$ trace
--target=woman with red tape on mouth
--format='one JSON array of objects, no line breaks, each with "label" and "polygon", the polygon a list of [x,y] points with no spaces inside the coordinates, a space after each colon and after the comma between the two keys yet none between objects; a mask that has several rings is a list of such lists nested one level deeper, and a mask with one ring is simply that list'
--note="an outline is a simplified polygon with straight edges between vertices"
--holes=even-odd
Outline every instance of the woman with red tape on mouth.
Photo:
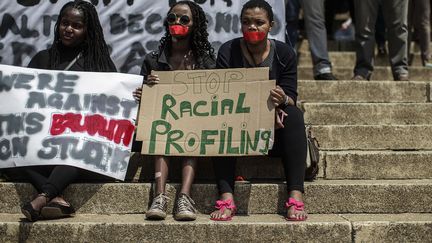
[{"label": "woman with red tape on mouth", "polygon": [[[241,29],[244,37],[234,39],[225,43],[220,47],[216,63],[216,68],[238,68],[269,67],[269,79],[276,79],[276,87],[270,91],[270,98],[276,108],[275,126],[276,130],[274,146],[268,155],[281,157],[285,172],[287,187],[288,199],[285,204],[287,211],[286,220],[299,221],[306,220],[307,215],[305,211],[302,197],[304,190],[304,179],[306,155],[306,138],[303,114],[296,106],[297,94],[297,59],[293,48],[288,44],[272,39],[268,39],[268,35],[274,25],[273,11],[270,5],[264,0],[251,0],[244,4],[241,13]],[[232,156],[215,160],[214,167],[220,198],[216,203],[216,210],[210,216],[212,220],[226,221],[231,219],[236,210],[234,199],[234,187],[236,160]]]},{"label": "woman with red tape on mouth", "polygon": [[[160,45],[158,50],[146,55],[141,72],[145,79],[144,83],[148,85],[156,85],[159,81],[159,76],[150,74],[152,70],[159,71],[185,70],[204,69],[211,69],[215,68],[215,62],[214,51],[208,40],[207,25],[207,20],[204,12],[200,6],[193,2],[189,1],[179,1],[172,6],[168,12],[164,25],[166,31],[165,35],[160,41]],[[181,189],[176,201],[174,211],[174,218],[177,220],[196,220],[196,215],[195,203],[190,196],[190,190],[194,178],[196,167],[196,158],[183,158],[182,167],[182,182]],[[155,162],[155,196],[149,209],[146,213],[146,218],[160,220],[166,218],[166,213],[168,202],[168,198],[166,195],[166,182],[168,174],[168,168],[169,158],[165,156],[154,156]],[[137,101],[146,98],[141,96],[142,92],[142,88],[137,88],[133,95]],[[135,141],[135,147],[140,145]]]}]

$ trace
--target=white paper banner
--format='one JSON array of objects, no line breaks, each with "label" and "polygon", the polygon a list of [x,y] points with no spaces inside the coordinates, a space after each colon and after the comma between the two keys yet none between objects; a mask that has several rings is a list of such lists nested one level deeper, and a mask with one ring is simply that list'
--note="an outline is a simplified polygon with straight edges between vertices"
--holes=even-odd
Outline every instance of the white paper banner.
[{"label": "white paper banner", "polygon": [[71,165],[118,179],[124,180],[128,165],[135,126],[134,120],[137,114],[137,105],[132,96],[132,91],[142,83],[142,76],[129,74],[57,71],[24,68],[5,65],[0,65],[0,168],[5,168],[36,165]]},{"label": "white paper banner", "polygon": [[[138,74],[145,54],[158,48],[159,40],[164,33],[163,22],[170,4],[177,2],[176,0],[91,0],[96,5],[104,31],[106,41],[112,48],[112,57],[119,71],[125,73],[134,73]],[[1,0],[0,5],[0,63],[21,66],[26,66],[34,55],[39,51],[47,48],[52,42],[54,25],[61,7],[68,1],[62,0]],[[248,0],[195,0],[206,12],[209,23],[208,29],[213,47],[217,50],[222,43],[241,35],[239,17],[242,5]],[[276,26],[272,29],[271,37],[283,41],[285,37],[285,9],[283,0],[267,0],[272,7],[275,14]]]}]

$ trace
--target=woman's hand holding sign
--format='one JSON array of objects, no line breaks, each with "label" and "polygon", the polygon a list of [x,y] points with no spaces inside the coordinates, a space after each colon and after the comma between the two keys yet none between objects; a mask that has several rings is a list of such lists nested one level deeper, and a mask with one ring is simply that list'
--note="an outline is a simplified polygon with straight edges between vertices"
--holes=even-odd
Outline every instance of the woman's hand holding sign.
[{"label": "woman's hand holding sign", "polygon": [[[160,79],[159,79],[158,75],[153,75],[151,74],[147,76],[146,84],[150,86],[154,85],[159,83]],[[133,92],[133,96],[136,101],[137,102],[139,103],[141,99],[142,93],[142,87],[137,87],[135,91]]]}]

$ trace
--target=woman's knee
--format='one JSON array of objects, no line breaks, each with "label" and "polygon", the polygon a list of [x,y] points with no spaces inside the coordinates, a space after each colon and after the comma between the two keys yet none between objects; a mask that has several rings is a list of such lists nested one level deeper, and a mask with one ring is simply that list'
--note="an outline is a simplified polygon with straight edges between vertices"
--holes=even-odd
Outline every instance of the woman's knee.
[{"label": "woman's knee", "polygon": [[303,113],[298,107],[294,106],[289,106],[284,109],[284,111],[289,115],[285,118],[284,122],[284,126],[287,127],[295,127],[297,128],[304,127],[304,120]]}]

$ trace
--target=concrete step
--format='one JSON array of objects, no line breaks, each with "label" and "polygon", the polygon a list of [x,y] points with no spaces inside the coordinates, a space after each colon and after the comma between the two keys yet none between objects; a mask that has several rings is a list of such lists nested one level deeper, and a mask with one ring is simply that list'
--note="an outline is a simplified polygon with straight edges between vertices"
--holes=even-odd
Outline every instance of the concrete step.
[{"label": "concrete step", "polygon": [[[377,102],[384,103],[388,102],[397,103],[420,103],[430,101],[429,86],[429,82],[416,82],[412,81],[408,82],[382,81],[353,81],[349,80],[345,81],[320,81],[300,80],[298,83],[298,91],[299,95],[298,100],[308,102],[339,102],[372,103]],[[311,69],[307,71],[311,73]]]},{"label": "concrete step", "polygon": [[34,223],[20,222],[20,215],[1,215],[0,226],[0,242],[7,242],[48,242],[54,238],[58,242],[301,242],[306,240],[310,242],[351,242],[351,225],[349,221],[338,215],[311,215],[308,221],[297,223],[289,223],[280,215],[266,215],[236,216],[231,222],[216,222],[209,220],[208,215],[199,215],[196,221],[190,222],[176,222],[170,215],[165,221],[146,221],[143,214],[132,214],[130,215],[79,215],[73,218],[50,221],[41,221]]},{"label": "concrete step", "polygon": [[[329,57],[333,67],[348,67],[353,68],[356,63],[356,52],[338,52],[332,51],[334,52],[329,52]],[[298,52],[298,66],[308,66],[312,65],[312,60],[311,55],[309,51],[303,52]],[[388,57],[386,54],[385,56],[377,55],[374,60],[375,66],[390,66]],[[422,67],[421,57],[419,53],[417,53],[412,55],[411,59],[411,66],[417,66]]]},{"label": "concrete step", "polygon": [[432,136],[432,125],[324,125],[322,126],[314,126],[314,133],[321,145],[321,149],[326,150],[432,150],[432,142],[430,139]]},{"label": "concrete step", "polygon": [[[432,179],[432,151],[330,151],[321,150],[320,157],[318,178],[331,179]],[[242,157],[237,159],[236,175],[241,177],[248,181],[283,181],[285,178],[283,166],[279,158],[258,156],[254,157]],[[148,182],[153,180],[154,176],[154,160],[145,156],[135,154],[130,161],[129,172],[130,176],[129,181],[140,182]],[[196,172],[195,179],[196,181],[213,183],[215,175],[211,159],[200,158]],[[181,165],[180,161],[174,161],[170,163],[169,172],[169,180],[172,182],[181,182]],[[91,177],[82,180],[88,182]],[[136,168],[134,173],[132,167]]]},{"label": "concrete step", "polygon": [[[319,168],[318,178],[331,179],[432,179],[432,151],[357,151],[353,150],[343,151],[331,151],[321,150]],[[258,182],[269,181],[283,181],[285,178],[283,166],[279,158],[258,156],[256,157],[242,157],[237,159],[236,175],[241,177],[248,181]],[[148,182],[153,180],[154,176],[154,159],[145,156],[134,154],[131,159],[129,165],[127,182]],[[213,183],[215,175],[211,159],[200,158],[196,172],[195,180],[199,182],[206,182]],[[169,168],[169,181],[176,183],[181,182],[181,165],[180,161],[171,161]],[[94,174],[84,175],[78,180],[85,182],[113,182],[110,179],[98,177]],[[25,176],[18,179],[15,175],[15,180],[9,181],[25,181]]]},{"label": "concrete step", "polygon": [[333,180],[344,179],[432,179],[432,151],[327,151],[321,153],[324,154],[321,164],[324,178]]},{"label": "concrete step", "polygon": [[321,242],[406,242],[431,242],[432,236],[432,214],[379,214],[341,215],[329,214],[309,215],[309,220],[302,222],[287,222],[282,215],[261,215],[237,216],[228,222],[216,222],[209,220],[208,215],[198,215],[197,221],[189,222],[176,222],[170,215],[165,221],[152,221],[144,220],[143,214],[117,215],[78,215],[72,218],[47,221],[40,221],[33,223],[22,221],[22,216],[13,214],[0,214],[0,242],[7,242]]},{"label": "concrete step", "polygon": [[[308,212],[313,213],[432,213],[432,180],[427,179],[423,180],[320,180],[310,183],[306,183],[305,193],[305,202]],[[130,214],[143,213],[148,209],[151,193],[151,183],[89,183],[87,184],[73,184],[65,190],[65,197],[77,209],[78,214]],[[272,214],[285,212],[284,203],[287,199],[286,186],[282,183],[244,183],[236,183],[236,202],[239,214]],[[21,204],[31,199],[35,192],[29,183],[0,183],[0,195],[9,195],[0,199],[0,213],[19,213]],[[202,213],[207,214],[214,210],[214,203],[217,199],[217,187],[213,184],[193,184],[191,194],[197,205],[197,209]],[[169,183],[167,187],[167,194],[171,199],[168,206],[170,213],[174,207],[175,195],[180,189],[179,184]]]},{"label": "concrete step", "polygon": [[340,215],[352,223],[353,242],[357,243],[364,242],[384,242],[388,243],[397,242],[432,242],[432,226],[431,222],[432,218],[432,214],[399,214],[395,215],[381,214],[372,215],[368,214],[363,214],[359,215]]},{"label": "concrete step", "polygon": [[315,103],[303,103],[303,109],[305,112],[305,122],[309,124],[328,125],[407,125],[411,124],[415,125],[424,124],[432,124],[432,120],[429,115],[432,114],[432,103],[408,103],[404,104],[388,103]]},{"label": "concrete step", "polygon": [[[410,80],[415,81],[429,81],[432,76],[432,69],[421,67],[409,67],[409,72]],[[375,67],[372,75],[370,80],[394,80],[391,72],[390,67]],[[350,80],[353,76],[353,70],[354,66],[352,67],[339,67],[335,66],[333,69],[333,73],[338,79],[343,80]],[[312,66],[298,66],[298,78],[306,80],[312,80],[313,78]]]},{"label": "concrete step", "polygon": [[[432,151],[356,151],[352,150],[346,151],[329,151],[321,150],[320,157],[318,178],[331,179],[432,179]],[[283,181],[285,178],[283,166],[279,158],[274,158],[262,156],[257,156],[253,157],[242,157],[237,159],[236,175],[241,177],[248,181]],[[148,182],[153,180],[154,176],[154,160],[146,156],[135,154],[130,161],[130,165],[128,170],[130,175],[129,181],[140,182]],[[195,179],[197,181],[213,183],[215,177],[212,160],[207,158],[200,158],[196,172]],[[169,180],[172,182],[181,182],[181,165],[180,161],[174,161],[170,163],[169,172]],[[92,177],[83,179],[84,181],[88,181]]]}]

